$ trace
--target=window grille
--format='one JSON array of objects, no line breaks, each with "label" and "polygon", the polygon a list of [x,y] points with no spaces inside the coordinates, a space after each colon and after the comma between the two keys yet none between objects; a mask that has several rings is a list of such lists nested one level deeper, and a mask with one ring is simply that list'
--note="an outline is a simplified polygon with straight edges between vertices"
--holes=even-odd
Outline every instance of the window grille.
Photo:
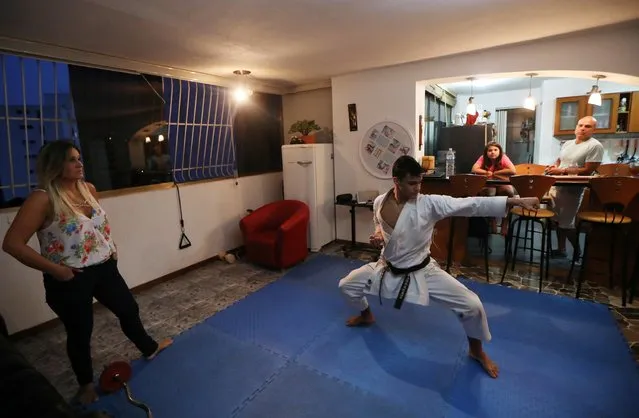
[{"label": "window grille", "polygon": [[166,103],[164,120],[168,121],[168,136],[170,153],[173,164],[175,182],[184,182],[202,179],[231,177],[236,175],[236,156],[233,132],[233,120],[234,106],[231,92],[226,88],[196,82],[163,78],[163,90]]},{"label": "window grille", "polygon": [[68,68],[66,64],[31,58],[0,54],[0,202],[26,198],[33,188],[37,187],[38,181],[35,169],[36,158],[40,149],[45,143],[61,139],[73,140],[80,149],[77,126],[70,89]]}]

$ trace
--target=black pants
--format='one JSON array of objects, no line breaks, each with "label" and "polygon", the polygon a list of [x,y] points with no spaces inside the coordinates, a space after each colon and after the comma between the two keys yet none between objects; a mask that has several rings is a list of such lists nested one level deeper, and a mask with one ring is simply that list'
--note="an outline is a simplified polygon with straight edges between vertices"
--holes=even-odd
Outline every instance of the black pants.
[{"label": "black pants", "polygon": [[118,317],[123,332],[145,356],[153,354],[159,346],[146,332],[141,322],[138,305],[123,278],[120,274],[115,260],[111,259],[106,262],[85,268],[70,281],[60,281],[46,274],[44,276],[47,303],[58,316],[63,323],[67,333],[67,351],[73,370],[80,386],[93,382],[93,371],[91,353],[91,338],[93,327],[93,297]]}]

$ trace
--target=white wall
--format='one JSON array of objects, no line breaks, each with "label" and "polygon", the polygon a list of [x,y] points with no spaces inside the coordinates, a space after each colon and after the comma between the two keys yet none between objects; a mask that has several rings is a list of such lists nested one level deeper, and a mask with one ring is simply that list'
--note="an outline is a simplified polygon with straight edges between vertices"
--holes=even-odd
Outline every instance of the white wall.
[{"label": "white wall", "polygon": [[283,122],[284,144],[290,143],[289,127],[298,120],[315,120],[316,123],[323,128],[332,129],[333,125],[332,100],[332,92],[330,87],[313,90],[294,93],[283,95]]},{"label": "white wall", "polygon": [[[180,186],[182,205],[186,234],[193,246],[183,250],[178,249],[180,236],[179,217],[176,189],[158,190],[102,199],[102,204],[109,216],[113,235],[119,249],[119,267],[130,288],[137,286],[214,256],[220,251],[235,248],[242,244],[238,222],[246,213],[246,209],[254,209],[268,202],[282,199],[282,177],[281,172],[240,178],[237,186],[234,180],[225,180]],[[37,325],[55,317],[45,302],[41,273],[24,266],[5,253],[0,251],[0,264],[2,268],[0,275],[0,312],[5,318],[11,334]],[[0,213],[0,242],[3,238],[15,212]],[[33,237],[29,244],[37,249],[37,238]]]},{"label": "white wall", "polygon": [[[376,84],[376,73],[365,73],[358,77],[342,77],[334,79],[332,83],[333,95],[333,113],[336,195],[347,193],[355,194],[360,190],[377,190],[382,193],[392,186],[392,181],[378,179],[368,174],[360,162],[358,150],[361,138],[371,126],[378,122],[386,120],[395,122],[404,127],[415,138],[414,116],[417,108],[417,100],[415,100],[415,82],[399,78],[386,80],[382,83]],[[351,239],[350,216],[347,207],[336,207],[337,239]],[[367,242],[372,223],[371,213],[364,209],[359,209],[356,218],[358,222],[357,233],[357,241]],[[348,103],[357,103],[358,131],[350,133],[347,110]]]},{"label": "white wall", "polygon": [[[639,22],[635,22],[585,31],[575,34],[446,57],[339,76],[332,79],[333,122],[335,138],[335,151],[336,193],[352,193],[365,188],[376,188],[382,191],[391,186],[391,182],[373,178],[365,171],[358,158],[358,145],[361,137],[371,125],[383,120],[392,120],[403,126],[415,137],[419,112],[423,112],[423,97],[419,97],[418,90],[423,91],[425,80],[436,82],[482,74],[539,72],[544,70],[567,71],[585,71],[589,74],[606,73],[639,76],[639,60],[631,53],[639,42]],[[357,217],[357,241],[367,242],[372,223],[370,214],[363,210]],[[337,237],[343,239],[350,239],[350,223],[348,210],[337,210]],[[357,103],[360,131],[349,132],[347,114],[345,110],[348,103]]]}]

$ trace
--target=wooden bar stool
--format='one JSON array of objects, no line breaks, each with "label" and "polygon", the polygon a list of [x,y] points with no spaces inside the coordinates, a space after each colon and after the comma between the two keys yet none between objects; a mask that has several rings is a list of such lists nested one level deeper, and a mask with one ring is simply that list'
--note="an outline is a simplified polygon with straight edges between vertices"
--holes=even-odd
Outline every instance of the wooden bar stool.
[{"label": "wooden bar stool", "polygon": [[[487,177],[483,176],[471,174],[450,175],[451,192],[451,196],[460,198],[477,196],[485,186]],[[448,246],[446,272],[449,272],[452,261],[454,235],[455,217],[451,217],[450,224],[450,232]],[[479,236],[483,246],[484,252],[484,258],[487,282],[489,282],[488,253],[488,224],[486,221],[486,233]],[[469,221],[471,223],[472,217]]]},{"label": "wooden bar stool", "polygon": [[[614,267],[614,259],[617,235],[621,231],[623,239],[622,246],[624,252],[622,264],[622,305],[626,307],[626,285],[628,250],[626,241],[627,235],[627,228],[634,221],[623,213],[639,192],[639,178],[627,177],[613,177],[591,178],[590,183],[590,189],[602,206],[603,211],[587,211],[579,212],[576,217],[576,228],[578,237],[582,227],[588,223],[599,225],[608,229],[611,233],[611,243],[609,259],[609,287],[613,287]],[[582,263],[578,279],[575,297],[579,298],[584,276],[588,255],[589,234],[586,234]],[[568,275],[567,282],[571,278],[577,258],[574,254]]]},{"label": "wooden bar stool", "polygon": [[[545,175],[545,165],[528,163],[526,164],[519,164],[515,166],[516,172],[519,175]],[[529,240],[532,248],[534,241],[534,225],[528,220],[526,220],[525,228],[524,247],[523,251],[525,253],[528,247],[527,248]],[[547,205],[551,203],[551,198],[547,193],[540,199],[540,203]],[[533,253],[531,250],[530,255],[530,262],[532,265],[532,257]],[[529,239],[529,231],[531,235]]]},{"label": "wooden bar stool", "polygon": [[[521,227],[521,221],[529,221],[540,224],[542,231],[541,256],[539,286],[539,291],[541,293],[545,266],[545,274],[548,279],[549,270],[550,248],[551,236],[550,219],[554,216],[554,212],[547,209],[528,210],[520,207],[515,207],[510,210],[508,215],[509,219],[509,231],[506,240],[506,261],[501,280],[502,284],[511,258],[514,224],[518,224],[517,232],[514,249],[512,252],[512,269],[514,272]],[[541,199],[550,189],[556,181],[554,177],[539,175],[515,175],[510,178],[510,182],[515,188],[520,197],[535,197]],[[531,237],[531,245],[530,252],[534,251],[533,243]],[[518,219],[512,220],[513,215],[517,216]]]}]

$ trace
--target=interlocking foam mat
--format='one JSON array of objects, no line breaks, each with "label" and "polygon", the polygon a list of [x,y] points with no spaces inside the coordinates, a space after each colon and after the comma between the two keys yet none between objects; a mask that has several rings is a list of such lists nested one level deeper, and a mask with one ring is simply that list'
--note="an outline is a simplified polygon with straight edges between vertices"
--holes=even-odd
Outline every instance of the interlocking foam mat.
[{"label": "interlocking foam mat", "polygon": [[[381,307],[376,297],[369,299],[377,321],[373,327],[353,329],[344,326],[344,319],[353,314],[337,288],[339,279],[364,262],[321,254],[316,254],[278,280],[174,338],[174,345],[150,362],[134,361],[130,387],[133,397],[149,405],[155,418],[268,417],[368,417],[533,418],[638,417],[639,371],[608,307],[580,300],[473,282],[463,278],[458,278],[481,297],[488,315],[493,339],[485,349],[500,366],[500,378],[490,379],[476,362],[468,358],[466,337],[455,315],[444,307],[406,304],[398,311],[386,300]],[[119,418],[144,418],[146,413],[127,402],[123,391],[101,397],[90,409],[106,411]]]}]

